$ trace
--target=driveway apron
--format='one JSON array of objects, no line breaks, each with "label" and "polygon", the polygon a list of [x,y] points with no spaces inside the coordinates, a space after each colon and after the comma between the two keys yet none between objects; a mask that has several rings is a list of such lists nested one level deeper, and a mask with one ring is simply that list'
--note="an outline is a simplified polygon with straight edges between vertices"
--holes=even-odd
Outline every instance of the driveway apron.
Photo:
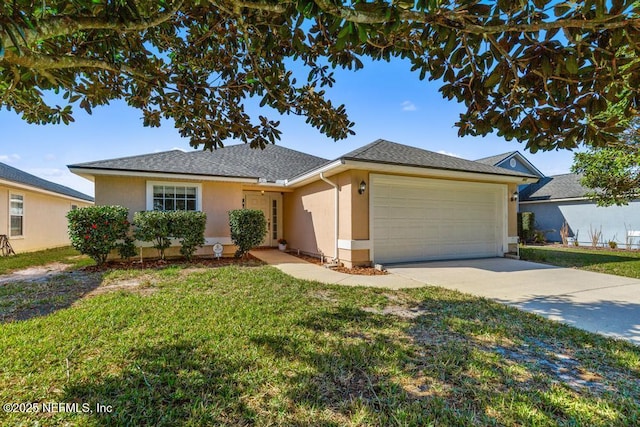
[{"label": "driveway apron", "polygon": [[389,273],[429,285],[438,286],[484,297],[589,331],[627,340],[640,346],[640,280],[629,278],[504,258],[484,259],[447,261],[400,264],[387,266]]}]

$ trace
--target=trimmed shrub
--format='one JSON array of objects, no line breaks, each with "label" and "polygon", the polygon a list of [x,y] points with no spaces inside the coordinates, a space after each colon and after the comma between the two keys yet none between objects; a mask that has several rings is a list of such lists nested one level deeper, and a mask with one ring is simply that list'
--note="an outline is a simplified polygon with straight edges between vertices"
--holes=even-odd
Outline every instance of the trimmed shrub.
[{"label": "trimmed shrub", "polygon": [[180,252],[186,259],[190,261],[197,248],[202,246],[205,242],[204,234],[206,225],[206,214],[202,212],[186,211],[169,212],[171,219],[171,233],[174,238],[180,239],[181,245]]},{"label": "trimmed shrub", "polygon": [[89,256],[99,265],[103,264],[111,251],[117,247],[117,241],[125,239],[130,226],[127,219],[128,209],[121,206],[91,206],[72,210],[67,213],[69,235],[72,246],[81,253]]},{"label": "trimmed shrub", "polygon": [[170,237],[172,233],[171,226],[171,219],[170,212],[154,211],[135,212],[133,221],[135,228],[134,235],[136,239],[147,242],[153,242],[153,246],[158,252],[159,258],[165,259],[164,251],[171,245]]},{"label": "trimmed shrub", "polygon": [[240,209],[229,211],[229,223],[231,231],[231,238],[233,242],[238,248],[235,254],[235,258],[243,257],[253,248],[259,245],[263,240],[266,233],[266,220],[264,214],[261,210]]},{"label": "trimmed shrub", "polygon": [[205,243],[204,233],[206,224],[206,214],[201,212],[187,211],[145,211],[134,214],[135,237],[140,240],[153,243],[161,259],[165,258],[165,250],[170,247],[172,238],[179,239],[181,244],[180,252],[187,260],[191,260],[196,249]]},{"label": "trimmed shrub", "polygon": [[522,242],[530,242],[535,236],[535,216],[533,212],[519,212],[517,216],[518,234],[519,237]]},{"label": "trimmed shrub", "polygon": [[134,243],[134,239],[130,236],[126,235],[122,242],[117,243],[117,249],[121,259],[126,260],[133,257],[137,255],[136,247]]}]

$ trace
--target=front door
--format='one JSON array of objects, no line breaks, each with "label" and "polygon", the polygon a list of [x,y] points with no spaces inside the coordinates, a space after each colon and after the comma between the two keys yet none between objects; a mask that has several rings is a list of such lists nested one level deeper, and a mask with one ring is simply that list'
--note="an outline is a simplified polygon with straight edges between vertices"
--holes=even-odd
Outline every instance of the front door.
[{"label": "front door", "polygon": [[261,246],[277,246],[278,239],[282,237],[282,194],[274,192],[255,192],[251,191],[244,193],[244,208],[249,209],[261,210],[264,213],[267,224],[267,231]]}]

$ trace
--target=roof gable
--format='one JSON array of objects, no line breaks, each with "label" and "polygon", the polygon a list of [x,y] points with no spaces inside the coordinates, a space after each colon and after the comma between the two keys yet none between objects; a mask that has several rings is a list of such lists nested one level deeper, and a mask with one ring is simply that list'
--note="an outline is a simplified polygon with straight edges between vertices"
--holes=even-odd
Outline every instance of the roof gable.
[{"label": "roof gable", "polygon": [[546,176],[540,171],[525,157],[517,151],[513,151],[476,160],[478,162],[507,169],[509,170],[518,171],[534,175],[540,178]]},{"label": "roof gable", "polygon": [[38,177],[3,163],[0,163],[0,179],[28,186],[69,197],[93,202],[94,198],[90,196],[60,184],[54,183]]}]

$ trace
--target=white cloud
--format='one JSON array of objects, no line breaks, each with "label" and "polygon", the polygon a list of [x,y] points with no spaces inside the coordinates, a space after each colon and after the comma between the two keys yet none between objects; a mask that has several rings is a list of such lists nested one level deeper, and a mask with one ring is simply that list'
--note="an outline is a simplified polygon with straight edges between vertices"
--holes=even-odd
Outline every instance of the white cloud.
[{"label": "white cloud", "polygon": [[409,101],[405,101],[401,104],[403,112],[404,111],[413,111],[417,110],[417,108],[413,102]]},{"label": "white cloud", "polygon": [[27,171],[32,174],[45,179],[49,179],[53,177],[61,177],[66,173],[62,169],[54,168],[31,168]]},{"label": "white cloud", "polygon": [[170,151],[179,150],[177,151],[187,152],[187,150],[181,147],[177,147],[175,146],[169,149],[155,149],[154,152],[155,153]]},{"label": "white cloud", "polygon": [[446,151],[444,150],[439,150],[438,153],[441,154],[454,157],[461,158],[463,158],[460,155],[455,153]]},{"label": "white cloud", "polygon": [[6,155],[0,155],[0,161],[4,162],[8,162],[8,163],[17,161],[21,159],[21,157],[17,154],[10,154]]},{"label": "white cloud", "polygon": [[51,161],[56,160],[56,155],[52,154],[49,154],[45,155],[44,159],[47,161]]}]

